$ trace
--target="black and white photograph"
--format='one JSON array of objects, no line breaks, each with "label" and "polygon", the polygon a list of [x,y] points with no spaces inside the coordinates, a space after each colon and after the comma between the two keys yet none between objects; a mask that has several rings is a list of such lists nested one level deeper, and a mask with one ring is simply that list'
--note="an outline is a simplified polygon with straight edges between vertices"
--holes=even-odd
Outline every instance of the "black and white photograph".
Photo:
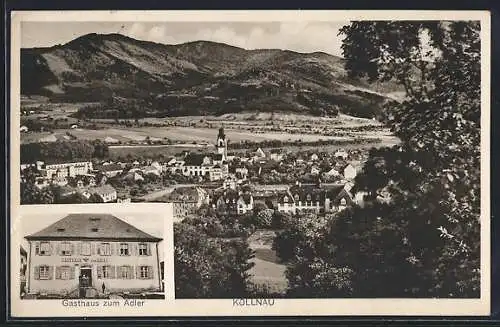
[{"label": "black and white photograph", "polygon": [[[268,312],[283,314],[287,307],[298,315],[306,300],[374,300],[407,299],[416,309],[416,300],[475,300],[482,309],[489,291],[489,236],[489,140],[489,62],[489,16],[479,13],[398,13],[302,12],[202,12],[154,14],[133,16],[124,12],[86,21],[82,16],[58,16],[53,20],[35,14],[19,22],[19,106],[13,132],[18,136],[19,164],[18,200],[21,207],[75,205],[95,207],[95,215],[55,214],[49,209],[44,220],[35,215],[27,226],[21,250],[21,294],[23,298],[77,297],[94,298],[155,296],[166,289],[158,272],[171,268],[173,281],[167,288],[173,302],[183,303],[182,312],[196,312],[198,300],[226,300],[232,308],[216,306],[210,314],[257,312],[255,308],[238,308],[238,299],[268,305]],[[120,206],[172,204],[173,250],[158,257],[156,251],[166,236],[145,229],[150,220],[111,214],[97,209],[104,204]],[[343,302],[335,308],[348,315],[356,307]],[[325,304],[317,305],[309,313],[327,314]],[[372,314],[377,310],[366,302],[363,313]],[[384,303],[383,313],[402,308]],[[138,264],[141,250],[148,254],[144,265]],[[116,242],[108,251],[101,246],[106,242]],[[437,304],[426,312],[442,312]],[[160,211],[146,214],[160,217]],[[449,304],[446,311],[459,307]]]},{"label": "black and white photograph", "polygon": [[38,208],[21,216],[24,236],[21,245],[21,286],[20,295],[22,299],[30,300],[51,299],[164,299],[164,246],[163,242],[164,218],[162,214],[147,213],[148,217],[144,219],[145,213],[123,213],[117,214],[101,213],[99,204],[92,208],[96,212],[73,212],[72,206],[42,211]]}]

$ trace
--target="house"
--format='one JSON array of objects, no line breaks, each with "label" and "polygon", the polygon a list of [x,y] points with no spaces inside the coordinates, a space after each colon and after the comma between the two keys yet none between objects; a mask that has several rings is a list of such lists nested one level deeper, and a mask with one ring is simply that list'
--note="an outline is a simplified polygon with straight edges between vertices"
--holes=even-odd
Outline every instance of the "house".
[{"label": "house", "polygon": [[228,166],[225,162],[221,164],[222,160],[222,155],[218,154],[203,154],[189,153],[184,160],[184,165],[180,169],[183,175],[188,176],[193,176],[208,177],[209,181],[214,181],[219,180],[227,176],[228,172]]},{"label": "house", "polygon": [[124,177],[123,175],[123,180],[132,181],[136,182],[139,181],[144,181],[144,177],[136,171],[129,171]]},{"label": "house", "polygon": [[167,166],[171,166],[175,164],[177,160],[176,159],[175,157],[172,157],[168,159],[165,163]]},{"label": "house", "polygon": [[254,153],[253,155],[254,159],[255,160],[262,159],[266,158],[266,155],[264,151],[259,147]]},{"label": "house", "polygon": [[105,284],[107,292],[138,292],[146,290],[161,290],[161,280],[158,255],[159,251],[158,243],[163,239],[151,235],[110,214],[86,214],[70,214],[58,221],[34,234],[25,237],[29,244],[28,255],[27,292],[37,294],[42,293],[82,298],[93,297],[102,292],[101,285]]},{"label": "house", "polygon": [[122,166],[118,164],[106,164],[97,168],[97,170],[99,170],[101,172],[108,178],[116,176],[119,174],[121,174],[123,171],[124,170]]},{"label": "house", "polygon": [[195,213],[203,205],[208,205],[210,200],[209,194],[203,189],[198,187],[176,187],[168,197],[169,202],[173,203],[173,215],[175,219],[181,220],[187,216]]},{"label": "house", "polygon": [[253,210],[253,196],[248,192],[237,191],[233,189],[227,189],[222,191],[222,192],[215,196],[215,201],[213,205],[219,212],[239,215],[244,214]]},{"label": "house", "polygon": [[223,166],[222,166],[218,164],[214,166],[209,170],[209,180],[212,181],[217,181],[223,179],[223,176],[225,176],[228,174],[224,174],[223,171]]},{"label": "house", "polygon": [[361,170],[359,166],[356,167],[352,164],[351,163],[344,165],[342,168],[343,175],[346,180],[354,180],[357,175]]},{"label": "house", "polygon": [[154,168],[160,173],[162,173],[163,169],[163,167],[159,162],[155,161],[154,161],[149,165]]},{"label": "house", "polygon": [[20,132],[28,132],[29,130],[27,126],[21,126],[20,128]]},{"label": "house", "polygon": [[248,169],[246,167],[242,167],[242,166],[240,167],[236,167],[235,169],[235,173],[236,177],[240,179],[245,180],[248,178]]},{"label": "house", "polygon": [[235,190],[236,189],[238,185],[238,181],[236,178],[232,177],[228,177],[224,179],[222,186],[223,189],[231,189]]},{"label": "house", "polygon": [[161,176],[161,171],[156,167],[151,166],[147,166],[143,168],[142,171],[145,175],[152,175]]},{"label": "house", "polygon": [[269,152],[269,157],[271,160],[278,161],[282,161],[284,156],[283,151],[282,149],[271,149]]},{"label": "house", "polygon": [[312,161],[317,161],[319,160],[319,156],[315,153],[314,153],[310,155],[309,160]]},{"label": "house", "polygon": [[320,171],[319,167],[315,166],[312,166],[311,168],[311,172],[309,172],[313,175],[317,175],[321,172]]},{"label": "house", "polygon": [[52,177],[51,182],[53,184],[61,186],[64,186],[68,184],[68,180],[66,176],[57,176],[57,175]]},{"label": "house", "polygon": [[254,206],[254,200],[252,195],[248,193],[244,193],[239,196],[239,197],[237,201],[237,212],[239,215],[244,214],[253,210]]},{"label": "house", "polygon": [[339,171],[336,169],[334,168],[330,168],[332,169],[326,171],[324,174],[327,176],[333,177],[337,177],[341,175]]},{"label": "house", "polygon": [[115,202],[117,199],[117,193],[115,189],[110,185],[106,184],[98,187],[93,187],[88,189],[87,192],[92,195],[97,195],[101,198],[104,203]]},{"label": "house", "polygon": [[339,184],[325,187],[320,184],[309,184],[303,185],[299,183],[296,185],[281,193],[278,198],[277,210],[281,212],[293,213],[304,212],[325,213],[341,211],[354,203],[352,197],[349,192],[345,190],[343,185]]},{"label": "house", "polygon": [[52,178],[53,176],[64,177],[74,177],[80,175],[87,175],[93,170],[93,166],[92,162],[88,161],[82,162],[59,163],[49,164],[45,164],[41,167],[47,177]]}]

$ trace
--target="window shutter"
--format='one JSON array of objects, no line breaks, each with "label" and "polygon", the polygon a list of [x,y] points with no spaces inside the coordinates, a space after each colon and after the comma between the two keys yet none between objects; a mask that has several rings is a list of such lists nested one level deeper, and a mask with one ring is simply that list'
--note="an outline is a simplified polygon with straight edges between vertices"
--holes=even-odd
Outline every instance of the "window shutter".
[{"label": "window shutter", "polygon": [[143,277],[141,275],[141,266],[136,266],[136,278],[139,279],[143,279]]},{"label": "window shutter", "polygon": [[70,243],[70,253],[71,255],[75,255],[75,250],[74,243]]},{"label": "window shutter", "polygon": [[78,242],[77,247],[77,255],[82,255],[82,242]]},{"label": "window shutter", "polygon": [[150,256],[151,256],[151,245],[150,243],[146,243],[147,247],[147,255]]},{"label": "window shutter", "polygon": [[91,245],[91,255],[95,255],[96,253],[96,244],[94,243],[90,243]]},{"label": "window shutter", "polygon": [[53,246],[52,242],[49,242],[49,249],[48,254],[50,257],[53,253]]},{"label": "window shutter", "polygon": [[110,278],[114,278],[112,279],[116,278],[116,266],[109,266],[110,274]]},{"label": "window shutter", "polygon": [[48,266],[48,279],[51,280],[54,278],[54,267],[52,266]]},{"label": "window shutter", "polygon": [[57,266],[56,265],[55,275],[56,273],[55,278],[56,279],[61,279],[61,267]]},{"label": "window shutter", "polygon": [[154,273],[153,266],[148,266],[148,279],[153,279],[154,277]]},{"label": "window shutter", "polygon": [[62,255],[61,246],[61,242],[57,242],[56,245],[56,251],[57,255]]},{"label": "window shutter", "polygon": [[97,278],[99,279],[103,278],[103,267],[101,266],[97,266]]},{"label": "window shutter", "polygon": [[39,255],[40,247],[40,242],[35,242],[35,255]]},{"label": "window shutter", "polygon": [[129,249],[129,255],[136,256],[136,244],[134,243],[128,243]]},{"label": "window shutter", "polygon": [[39,266],[35,266],[34,271],[34,278],[35,280],[39,280],[40,278],[39,279],[40,275],[40,268]]},{"label": "window shutter", "polygon": [[75,268],[73,265],[70,269],[70,278],[72,281],[75,277]]},{"label": "window shutter", "polygon": [[110,249],[111,255],[116,255],[116,243],[110,243]]}]

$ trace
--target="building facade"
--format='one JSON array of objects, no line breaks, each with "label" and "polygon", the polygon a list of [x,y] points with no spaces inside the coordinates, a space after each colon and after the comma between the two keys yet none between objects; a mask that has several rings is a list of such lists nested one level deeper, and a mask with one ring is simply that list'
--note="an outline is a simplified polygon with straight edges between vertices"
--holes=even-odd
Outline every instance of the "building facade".
[{"label": "building facade", "polygon": [[45,175],[49,178],[58,177],[64,178],[69,177],[74,177],[78,175],[84,175],[88,174],[93,171],[93,167],[92,162],[76,162],[72,163],[47,164],[41,169],[45,171]]},{"label": "building facade", "polygon": [[278,195],[278,199],[277,210],[284,213],[303,213],[307,212],[318,213],[335,213],[343,210],[354,203],[353,199],[350,193],[345,189],[344,185],[323,186],[319,185],[296,185]]},{"label": "building facade", "polygon": [[187,216],[195,213],[200,207],[204,205],[208,205],[210,200],[209,194],[203,189],[198,187],[178,187],[168,196],[169,202],[173,202],[173,213],[174,219],[178,220],[182,220]]},{"label": "building facade", "polygon": [[56,295],[85,298],[104,292],[129,292],[156,291],[161,289],[161,276],[158,244],[162,239],[148,234],[114,216],[106,214],[71,214],[37,233],[25,237],[29,241],[28,257],[27,292],[33,294],[58,294]]}]

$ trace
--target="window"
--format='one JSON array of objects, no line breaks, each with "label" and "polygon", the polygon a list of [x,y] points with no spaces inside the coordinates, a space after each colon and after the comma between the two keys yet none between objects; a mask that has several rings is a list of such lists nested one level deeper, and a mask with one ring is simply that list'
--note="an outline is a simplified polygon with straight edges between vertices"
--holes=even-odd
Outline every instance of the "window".
[{"label": "window", "polygon": [[129,266],[121,266],[120,269],[120,275],[119,275],[121,279],[132,279],[133,277],[132,272]]},{"label": "window", "polygon": [[62,242],[61,245],[61,255],[64,256],[69,256],[73,253],[71,253],[72,247],[71,243],[67,242]]},{"label": "window", "polygon": [[126,256],[130,255],[129,252],[130,254],[129,249],[129,247],[127,243],[121,243],[120,246],[120,255],[122,256]]},{"label": "window", "polygon": [[145,243],[140,243],[139,246],[139,255],[142,256],[147,256],[148,254],[148,245]]},{"label": "window", "polygon": [[102,269],[102,277],[105,278],[110,278],[110,267],[108,266],[103,266]]},{"label": "window", "polygon": [[49,279],[49,275],[50,267],[48,266],[40,266],[39,269],[39,279]]},{"label": "window", "polygon": [[68,266],[64,266],[60,267],[60,279],[67,280],[71,279],[70,278],[71,268]]},{"label": "window", "polygon": [[140,269],[140,277],[143,278],[148,278],[149,274],[148,266],[141,266]]},{"label": "window", "polygon": [[288,198],[286,195],[283,199],[283,200],[286,204],[288,202]]},{"label": "window", "polygon": [[111,255],[111,244],[109,243],[101,243],[99,249],[99,254],[103,256],[107,256]]},{"label": "window", "polygon": [[343,198],[340,200],[340,205],[345,206],[346,204],[346,200],[347,199]]},{"label": "window", "polygon": [[40,245],[39,253],[41,256],[48,255],[46,256],[50,255],[50,246],[49,242],[41,242]]},{"label": "window", "polygon": [[91,244],[88,242],[83,242],[81,248],[81,255],[83,255],[87,256],[91,254]]}]

